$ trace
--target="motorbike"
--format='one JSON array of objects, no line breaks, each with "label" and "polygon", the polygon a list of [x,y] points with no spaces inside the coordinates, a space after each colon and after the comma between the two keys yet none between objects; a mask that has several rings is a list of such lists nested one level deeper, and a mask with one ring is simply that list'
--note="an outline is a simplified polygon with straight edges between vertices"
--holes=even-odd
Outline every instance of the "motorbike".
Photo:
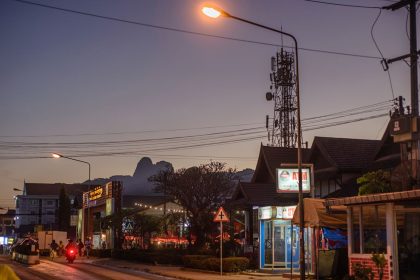
[{"label": "motorbike", "polygon": [[76,248],[71,247],[66,250],[66,258],[68,262],[69,263],[73,263],[76,258],[77,251]]}]

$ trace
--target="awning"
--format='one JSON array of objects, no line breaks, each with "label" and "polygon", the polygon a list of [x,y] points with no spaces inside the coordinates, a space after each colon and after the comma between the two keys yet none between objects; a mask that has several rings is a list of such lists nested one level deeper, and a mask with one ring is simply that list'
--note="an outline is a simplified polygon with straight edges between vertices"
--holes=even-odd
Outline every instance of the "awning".
[{"label": "awning", "polygon": [[404,191],[400,192],[382,193],[366,195],[349,197],[330,199],[326,200],[326,206],[347,205],[353,205],[375,203],[382,203],[399,201],[408,200],[420,200],[420,189],[414,189],[416,190]]},{"label": "awning", "polygon": [[[347,221],[346,206],[338,206],[331,208],[328,212],[324,205],[325,199],[304,198],[304,217],[305,227],[323,227],[334,228],[347,229]],[[295,211],[293,217],[292,222],[297,225],[299,224],[299,219],[300,215],[298,206]]]}]

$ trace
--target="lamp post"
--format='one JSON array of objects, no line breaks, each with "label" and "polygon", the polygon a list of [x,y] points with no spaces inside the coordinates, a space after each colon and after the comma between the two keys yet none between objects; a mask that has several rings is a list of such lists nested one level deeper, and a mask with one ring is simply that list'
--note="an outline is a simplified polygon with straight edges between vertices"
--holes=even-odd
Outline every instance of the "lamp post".
[{"label": "lamp post", "polygon": [[202,12],[207,16],[214,18],[221,16],[227,17],[233,19],[255,26],[278,33],[289,37],[293,40],[294,44],[295,55],[296,63],[296,90],[297,112],[297,126],[298,130],[297,135],[297,139],[298,145],[297,150],[298,172],[298,188],[299,212],[300,216],[299,217],[300,231],[299,235],[300,249],[300,256],[299,260],[300,268],[300,279],[303,280],[305,279],[305,259],[304,236],[304,210],[303,203],[302,180],[302,137],[301,128],[300,105],[299,71],[298,54],[298,45],[297,41],[295,37],[289,33],[253,22],[233,15],[219,8],[206,6],[202,8]]},{"label": "lamp post", "polygon": [[[63,158],[79,162],[83,163],[88,165],[88,177],[89,181],[88,188],[88,192],[90,191],[91,179],[91,166],[89,162],[65,156],[62,155],[57,153],[53,153],[52,156],[52,157],[57,159],[59,158]],[[87,220],[86,229],[88,237],[90,237],[89,234],[89,211],[89,198],[88,196],[87,211]],[[82,232],[82,236],[84,237],[84,232]],[[82,204],[82,209],[83,207],[83,202]]]}]

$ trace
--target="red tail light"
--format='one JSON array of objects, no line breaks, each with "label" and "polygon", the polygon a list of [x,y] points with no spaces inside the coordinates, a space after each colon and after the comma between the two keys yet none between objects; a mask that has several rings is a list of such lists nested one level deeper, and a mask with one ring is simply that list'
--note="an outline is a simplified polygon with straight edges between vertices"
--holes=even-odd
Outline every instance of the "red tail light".
[{"label": "red tail light", "polygon": [[70,254],[73,254],[75,252],[72,250],[70,250]]}]

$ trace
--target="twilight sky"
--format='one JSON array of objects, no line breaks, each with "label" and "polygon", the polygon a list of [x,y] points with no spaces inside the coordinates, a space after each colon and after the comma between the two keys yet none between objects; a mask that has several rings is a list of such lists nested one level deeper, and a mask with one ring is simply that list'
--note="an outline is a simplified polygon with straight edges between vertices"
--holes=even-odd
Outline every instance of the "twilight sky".
[{"label": "twilight sky", "polygon": [[[154,162],[164,160],[172,162],[177,169],[207,162],[211,159],[226,162],[231,168],[255,168],[260,142],[266,144],[265,114],[272,115],[274,103],[265,101],[265,92],[269,90],[270,57],[280,48],[275,46],[230,40],[158,28],[156,26],[280,45],[283,39],[277,34],[226,18],[212,19],[205,17],[199,12],[204,0],[32,0],[37,3],[149,25],[132,24],[57,10],[11,0],[1,0],[0,8],[0,207],[12,206],[13,188],[22,188],[23,182],[74,183],[88,179],[87,165],[69,160],[49,158],[52,151],[91,162],[92,178],[132,174],[140,157],[149,156]],[[393,98],[387,72],[382,71],[378,52],[371,38],[371,29],[379,9],[355,8],[318,4],[302,0],[237,0],[233,1],[205,1],[225,8],[231,14],[284,30],[296,36],[301,48],[364,55],[370,58],[301,50],[299,54],[302,118],[309,118],[390,100]],[[406,10],[402,9],[394,12],[383,11],[374,28],[374,36],[384,56],[390,59],[410,52],[406,31]],[[388,116],[375,119],[309,131],[303,131],[304,140],[311,143],[314,136],[323,136],[378,139],[382,136]],[[394,96],[402,95],[410,105],[409,68],[403,61],[390,65]],[[381,6],[391,3],[386,0],[353,1],[347,0],[330,0],[336,3],[372,6]],[[385,113],[391,108],[383,108],[371,114]],[[283,43],[289,47],[292,43],[284,36]],[[353,115],[348,119],[356,119],[367,115]]]}]

